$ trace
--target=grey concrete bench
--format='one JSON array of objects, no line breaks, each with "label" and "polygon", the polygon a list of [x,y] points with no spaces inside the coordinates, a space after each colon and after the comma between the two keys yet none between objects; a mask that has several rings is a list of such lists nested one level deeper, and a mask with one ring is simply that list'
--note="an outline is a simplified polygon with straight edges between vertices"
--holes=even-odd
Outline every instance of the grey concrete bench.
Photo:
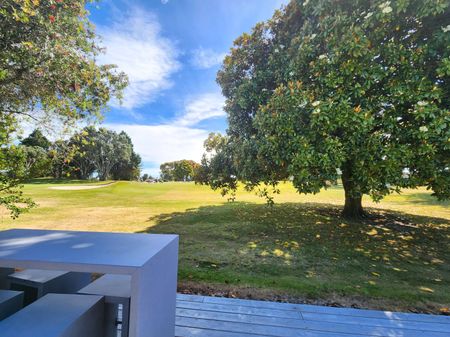
[{"label": "grey concrete bench", "polygon": [[11,316],[0,322],[1,337],[98,337],[103,335],[103,318],[104,310],[103,306],[104,302],[102,296],[96,296],[69,294],[48,294]]},{"label": "grey concrete bench", "polygon": [[89,273],[72,272],[49,270],[28,269],[23,271],[17,272],[12,274],[7,277],[9,282],[9,289],[23,291],[25,292],[24,300],[24,304],[27,305],[48,293],[65,293],[63,294],[75,293],[80,289],[88,284],[91,280],[91,274]]},{"label": "grey concrete bench", "polygon": [[7,289],[8,287],[8,283],[7,276],[15,272],[15,269],[13,268],[6,268],[0,267],[0,289]]},{"label": "grey concrete bench", "polygon": [[131,298],[131,275],[119,275],[105,274],[79,291],[78,293],[83,294],[100,295],[105,297],[105,337],[117,337],[119,331],[121,337],[128,337],[129,327],[130,297]]},{"label": "grey concrete bench", "polygon": [[18,311],[22,308],[23,302],[23,292],[18,291],[4,290],[0,290],[0,321],[4,319]]}]

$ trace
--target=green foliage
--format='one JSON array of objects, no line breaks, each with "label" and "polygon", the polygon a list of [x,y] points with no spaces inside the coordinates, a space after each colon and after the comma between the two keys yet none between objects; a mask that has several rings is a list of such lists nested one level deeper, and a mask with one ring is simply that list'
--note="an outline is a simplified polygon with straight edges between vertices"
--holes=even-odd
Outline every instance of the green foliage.
[{"label": "green foliage", "polygon": [[281,180],[291,179],[299,193],[316,193],[342,178],[346,192],[346,205],[344,212],[351,216],[362,215],[361,196],[367,194],[377,201],[403,187],[427,186],[439,198],[450,198],[450,12],[449,1],[423,1],[419,0],[383,1],[347,0],[338,2],[330,0],[307,1],[293,0],[283,9],[276,12],[271,20],[256,25],[251,33],[241,35],[235,42],[230,55],[226,57],[217,79],[227,100],[225,108],[228,114],[229,126],[225,143],[205,165],[210,171],[207,181],[214,188],[235,189],[237,180],[245,182],[250,189],[264,184],[275,186]]},{"label": "green foliage", "polygon": [[70,140],[70,146],[74,148],[74,152],[72,157],[70,163],[71,170],[74,175],[80,179],[89,179],[95,170],[95,166],[89,159],[86,154],[87,148],[89,133],[85,130],[72,136]]},{"label": "green foliage", "polygon": [[[33,120],[37,123],[59,117],[65,126],[73,125],[78,119],[99,118],[106,107],[107,102],[113,97],[120,98],[127,81],[125,74],[116,71],[113,65],[97,65],[95,59],[102,51],[85,7],[88,0],[53,0],[49,1],[31,0],[2,0],[0,4],[0,124],[1,134],[0,145],[3,152],[12,152],[1,157],[0,168],[3,172],[11,172],[12,163],[5,160],[10,156],[14,157],[16,149],[12,144],[12,135],[21,119],[25,117]],[[0,203],[17,215],[22,208],[16,205],[29,203],[21,196],[17,182],[8,180],[8,175],[4,175],[0,183]],[[59,163],[58,174],[62,174],[62,169],[65,159],[57,157],[53,148],[52,161]]]},{"label": "green foliage", "polygon": [[24,171],[27,178],[31,178],[42,177],[46,176],[50,173],[50,169],[51,161],[46,150],[39,146],[25,146],[23,145],[18,147],[18,151],[22,152],[23,158]]},{"label": "green foliage", "polygon": [[203,156],[200,166],[195,177],[195,182],[201,184],[209,184],[214,190],[221,189],[222,196],[229,194],[231,195],[229,200],[234,200],[237,187],[237,171],[233,165],[231,147],[229,141],[229,137],[216,133],[210,133],[208,137],[204,142],[204,147],[206,152]]},{"label": "green foliage", "polygon": [[51,143],[43,134],[39,129],[35,129],[33,132],[24,139],[21,142],[22,145],[34,147],[39,147],[45,150],[48,150],[51,144]]},{"label": "green foliage", "polygon": [[101,51],[93,27],[89,21],[85,0],[44,1],[34,0],[4,0],[0,5],[0,46],[0,110],[4,114],[30,114],[29,111],[37,107],[43,112],[59,115],[67,120],[89,116],[99,116],[105,105],[113,95],[119,96],[126,83],[125,75],[115,71],[113,66],[109,65],[98,66],[95,62],[95,58]]},{"label": "green foliage", "polygon": [[24,163],[25,159],[24,153],[18,146],[13,145],[7,148],[0,148],[0,207],[3,207],[9,211],[12,218],[17,218],[19,214],[28,210],[35,206],[35,203],[29,198],[23,196],[23,192],[19,189],[22,187],[20,183],[26,175],[25,167]]},{"label": "green foliage", "polygon": [[[129,137],[125,132],[117,133],[111,130],[104,128],[95,129],[97,128],[90,126],[83,129],[79,134],[75,135],[72,143],[76,149],[74,157],[79,158],[77,162],[80,169],[83,161],[85,166],[90,165],[97,173],[100,180],[105,180],[109,178],[114,167],[118,165],[128,166],[132,166],[132,169],[139,169],[140,159],[133,151],[133,146]],[[119,176],[121,167],[115,172]],[[136,173],[132,172],[130,175],[136,176]],[[126,166],[121,168],[125,170]]]},{"label": "green foliage", "polygon": [[164,181],[191,181],[193,180],[200,165],[194,161],[190,160],[178,160],[180,161],[167,162],[160,165],[160,178]]},{"label": "green foliage", "polygon": [[131,148],[131,154],[128,160],[124,160],[120,161],[112,168],[111,173],[113,180],[138,180],[140,176],[141,168],[140,170],[142,160],[139,154],[134,152],[133,145],[130,137],[123,131],[120,134],[123,138],[126,143],[128,143]]},{"label": "green foliage", "polygon": [[[35,205],[31,199],[24,197],[20,188],[21,187],[20,182],[24,175],[23,154],[15,145],[7,146],[0,146],[0,207],[6,208],[10,213],[13,218],[15,218],[22,212],[28,210]],[[3,119],[0,119],[0,144],[8,144],[12,141],[10,136],[15,130],[12,116],[7,116]]]},{"label": "green foliage", "polygon": [[105,129],[100,129],[90,126],[73,135],[69,140],[58,140],[53,143],[48,141],[48,151],[40,146],[26,146],[22,144],[47,144],[46,142],[37,141],[36,132],[27,137],[17,149],[20,154],[22,169],[18,170],[27,178],[36,178],[51,175],[58,179],[72,177],[84,180],[91,178],[96,170],[101,181],[110,177],[116,180],[138,180],[140,173],[141,157],[134,152],[131,138],[124,132],[118,133]]},{"label": "green foliage", "polygon": [[72,160],[75,155],[75,147],[66,140],[56,140],[51,146],[48,153],[51,163],[50,167],[52,176],[58,179],[69,177],[71,176],[72,168],[70,164]]}]

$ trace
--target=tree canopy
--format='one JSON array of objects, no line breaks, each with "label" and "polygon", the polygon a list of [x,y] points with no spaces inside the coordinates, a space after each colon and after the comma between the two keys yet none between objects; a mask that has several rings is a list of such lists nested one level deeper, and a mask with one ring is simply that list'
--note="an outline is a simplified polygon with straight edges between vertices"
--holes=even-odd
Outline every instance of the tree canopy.
[{"label": "tree canopy", "polygon": [[51,142],[45,137],[40,129],[35,129],[33,132],[21,141],[21,144],[27,146],[32,146],[39,147],[45,150],[48,150],[51,144]]},{"label": "tree canopy", "polygon": [[11,157],[18,157],[12,138],[22,117],[32,118],[36,123],[51,119],[58,118],[67,126],[80,119],[99,118],[107,106],[107,102],[112,98],[120,99],[123,90],[127,83],[126,74],[116,71],[114,65],[99,65],[95,59],[102,51],[93,27],[89,20],[86,8],[87,0],[54,0],[50,1],[30,0],[5,0],[0,3],[0,141],[2,152],[0,156],[0,204],[15,210],[14,216],[18,214],[25,204],[31,205],[31,201],[22,197],[17,188],[19,181],[8,177],[13,168]]},{"label": "tree canopy", "polygon": [[40,177],[44,177],[48,175],[50,171],[50,164],[51,162],[47,152],[45,149],[39,146],[21,146],[18,151],[22,152],[23,158],[24,171],[26,175],[26,177],[31,178]]},{"label": "tree canopy", "polygon": [[[119,133],[103,128],[97,128],[93,126],[88,126],[78,132],[74,133],[70,139],[60,139],[53,142],[46,140],[46,142],[36,141],[36,139],[41,140],[41,133],[35,130],[16,147],[18,155],[15,169],[25,178],[34,178],[52,176],[58,179],[66,177],[74,177],[80,179],[90,179],[97,175],[100,180],[110,179],[119,180],[139,180],[140,172],[141,158],[135,151],[130,137],[123,131]],[[10,176],[19,177],[11,171]],[[46,146],[37,146],[41,143]]]},{"label": "tree canopy", "polygon": [[137,180],[140,178],[141,168],[141,164],[142,160],[139,154],[137,154],[134,150],[133,144],[130,137],[123,131],[119,135],[121,140],[125,146],[128,146],[130,150],[130,154],[129,158],[122,157],[122,159],[117,164],[113,166],[111,171],[111,175],[114,180]]},{"label": "tree canopy", "polygon": [[184,160],[175,161],[171,162],[167,162],[160,165],[160,178],[165,181],[189,181],[193,180],[197,170],[200,165],[194,161],[190,160]]},{"label": "tree canopy", "polygon": [[72,163],[73,168],[79,172],[80,178],[88,178],[90,174],[96,171],[100,180],[105,180],[111,177],[118,179],[130,180],[139,178],[140,172],[140,165],[141,161],[140,156],[135,153],[133,149],[133,145],[129,136],[124,132],[117,133],[111,130],[104,128],[96,128],[91,126],[85,128],[79,133],[72,137],[70,144],[74,149],[74,153]]},{"label": "tree canopy", "polygon": [[404,0],[400,1],[332,0],[292,0],[287,6],[276,12],[270,20],[257,24],[249,34],[245,33],[237,38],[216,78],[225,97],[229,126],[226,136],[216,143],[211,155],[203,160],[203,171],[207,173],[202,180],[215,188],[235,189],[237,181],[243,181],[250,189],[266,184],[275,187],[279,181],[290,179],[299,193],[316,193],[341,179],[345,190],[344,214],[348,216],[360,216],[364,214],[361,203],[362,196],[366,194],[377,200],[404,187],[428,186],[438,198],[449,198],[450,191],[450,1]]}]

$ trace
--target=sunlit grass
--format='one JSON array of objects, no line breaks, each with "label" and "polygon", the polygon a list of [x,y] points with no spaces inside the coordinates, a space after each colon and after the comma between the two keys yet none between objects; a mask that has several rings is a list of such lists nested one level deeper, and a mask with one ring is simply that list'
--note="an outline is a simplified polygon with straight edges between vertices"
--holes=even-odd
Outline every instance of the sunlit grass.
[{"label": "sunlit grass", "polygon": [[[310,298],[324,298],[328,296],[357,297],[367,300],[383,300],[400,308],[433,308],[446,307],[450,302],[449,278],[450,203],[436,201],[426,189],[408,190],[399,195],[391,195],[377,205],[366,198],[363,202],[373,215],[366,221],[349,221],[339,217],[343,199],[343,190],[337,186],[317,195],[298,195],[290,184],[283,184],[275,206],[267,207],[264,201],[253,194],[240,191],[236,202],[231,204],[207,187],[186,183],[151,184],[132,182],[120,182],[100,189],[71,191],[52,190],[53,181],[39,181],[25,186],[25,193],[36,200],[40,207],[12,221],[4,210],[1,214],[0,230],[14,227],[105,231],[180,233],[180,280],[253,287]],[[81,182],[69,181],[73,186]]]}]

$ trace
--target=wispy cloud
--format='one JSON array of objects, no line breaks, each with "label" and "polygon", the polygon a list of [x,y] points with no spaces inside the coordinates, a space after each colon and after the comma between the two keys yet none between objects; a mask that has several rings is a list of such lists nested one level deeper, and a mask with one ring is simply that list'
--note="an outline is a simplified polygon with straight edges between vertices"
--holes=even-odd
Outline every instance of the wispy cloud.
[{"label": "wispy cloud", "polygon": [[223,109],[224,103],[224,97],[219,93],[206,93],[195,97],[188,100],[185,105],[183,114],[179,117],[173,122],[174,125],[187,126],[191,126],[195,125],[204,120],[219,117],[225,116],[225,113]]},{"label": "wispy cloud", "polygon": [[196,67],[201,69],[205,69],[213,67],[222,64],[223,60],[227,53],[220,53],[208,48],[202,47],[195,49],[192,53],[191,63]]},{"label": "wispy cloud", "polygon": [[[106,48],[106,54],[99,57],[99,62],[115,64],[129,76],[130,84],[124,95],[123,107],[130,109],[142,106],[153,101],[160,92],[171,87],[172,83],[170,79],[171,75],[181,67],[177,59],[178,53],[173,43],[168,39],[162,36],[159,22],[155,15],[142,9],[135,8],[119,18],[111,27],[98,26],[98,31],[102,38],[103,44]],[[114,101],[113,106],[118,104]]]}]

